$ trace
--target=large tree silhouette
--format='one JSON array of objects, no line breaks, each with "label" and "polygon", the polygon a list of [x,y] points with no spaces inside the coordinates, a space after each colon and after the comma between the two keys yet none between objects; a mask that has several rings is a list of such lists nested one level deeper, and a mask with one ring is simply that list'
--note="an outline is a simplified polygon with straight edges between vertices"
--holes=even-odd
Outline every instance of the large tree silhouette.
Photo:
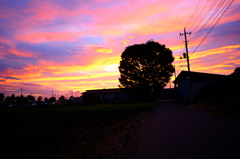
[{"label": "large tree silhouette", "polygon": [[151,40],[143,44],[137,44],[130,46],[126,47],[124,51],[121,56],[120,67],[119,65],[120,76],[119,81],[121,85],[119,87],[128,88],[147,88],[162,89],[170,80],[170,78],[175,70],[172,64],[174,58],[170,49],[165,47],[165,46]]}]

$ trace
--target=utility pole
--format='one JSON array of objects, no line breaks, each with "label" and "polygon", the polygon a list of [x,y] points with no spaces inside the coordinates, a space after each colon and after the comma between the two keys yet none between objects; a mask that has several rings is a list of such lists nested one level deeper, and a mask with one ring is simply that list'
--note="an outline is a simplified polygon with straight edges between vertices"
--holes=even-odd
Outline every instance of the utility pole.
[{"label": "utility pole", "polygon": [[180,36],[184,35],[185,41],[184,40],[186,49],[186,54],[183,53],[184,59],[186,56],[187,60],[188,73],[189,87],[189,94],[190,92],[189,96],[189,100],[191,101],[193,100],[192,91],[191,75],[190,70],[190,64],[189,60],[188,47],[187,34],[191,35],[191,32],[186,32],[185,26],[184,28],[184,32],[182,35],[180,32]]},{"label": "utility pole", "polygon": [[[175,71],[174,73],[175,77],[175,81],[176,79],[176,68],[174,64],[174,69]],[[176,88],[176,83],[174,81],[174,88]]]},{"label": "utility pole", "polygon": [[[176,82],[174,82],[174,89],[175,93],[175,97],[178,101],[178,91],[177,87]],[[175,73],[174,71],[175,76],[175,80],[174,81],[176,80],[177,76],[176,78],[176,68],[174,64]]]}]

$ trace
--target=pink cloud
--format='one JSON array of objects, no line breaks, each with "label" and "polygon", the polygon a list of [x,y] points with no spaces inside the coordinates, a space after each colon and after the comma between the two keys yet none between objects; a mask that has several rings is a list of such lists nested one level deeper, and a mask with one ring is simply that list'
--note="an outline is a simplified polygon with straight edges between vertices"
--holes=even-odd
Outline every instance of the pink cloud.
[{"label": "pink cloud", "polygon": [[0,37],[0,43],[2,43],[12,47],[16,46],[15,45],[12,40],[11,40],[7,38]]},{"label": "pink cloud", "polygon": [[80,5],[78,6],[80,7],[73,10],[68,9],[62,4],[52,3],[52,1],[33,0],[25,4],[24,8],[19,8],[15,10],[9,10],[5,8],[1,8],[0,17],[8,22],[10,26],[18,30],[21,30],[28,31],[30,28],[32,31],[33,27],[38,27],[38,28],[44,25],[48,26],[53,25],[56,19],[61,19],[67,21],[72,21],[77,18],[80,19],[84,16],[85,16],[86,8],[84,8]]},{"label": "pink cloud", "polygon": [[[0,55],[4,55],[5,57],[11,55],[11,54],[19,57],[26,57],[31,58],[29,57],[34,58],[35,58],[40,54],[36,52],[27,51],[29,50],[21,51],[19,50],[12,46],[13,47],[7,48],[6,48],[2,46],[0,46]],[[13,45],[11,42],[10,45]],[[2,58],[4,58],[3,56]]]},{"label": "pink cloud", "polygon": [[33,43],[50,42],[60,42],[65,41],[72,42],[81,37],[82,33],[72,32],[49,32],[51,33],[43,32],[34,32],[36,33],[32,33],[22,34],[16,35],[16,39],[19,41],[21,41]]},{"label": "pink cloud", "polygon": [[17,56],[24,57],[37,57],[38,53],[36,53],[28,51],[23,51],[25,52],[21,51],[17,50],[18,49],[11,48],[10,50],[9,48],[9,53],[11,53]]}]

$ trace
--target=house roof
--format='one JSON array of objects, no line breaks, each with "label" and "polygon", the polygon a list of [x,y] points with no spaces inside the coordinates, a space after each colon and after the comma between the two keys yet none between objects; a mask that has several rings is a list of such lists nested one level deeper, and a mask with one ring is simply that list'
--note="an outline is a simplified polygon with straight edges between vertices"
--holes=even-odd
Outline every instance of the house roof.
[{"label": "house roof", "polygon": [[[83,93],[90,94],[96,94],[111,93],[120,93],[128,91],[126,90],[134,91],[132,90],[142,91],[137,89],[131,88],[111,88],[109,89],[103,89],[89,90],[85,90],[87,91]],[[170,92],[174,90],[174,88],[166,88],[161,91],[165,92]]]},{"label": "house roof", "polygon": [[[213,74],[209,73],[193,72],[191,70],[190,74],[191,80],[192,82],[207,81],[217,81],[225,79],[227,76],[228,75]],[[177,84],[183,80],[187,78],[188,78],[188,71],[181,71],[181,72],[177,77],[174,82],[175,83]]]},{"label": "house roof", "polygon": [[100,89],[92,90],[88,90],[84,93],[90,94],[103,93],[115,93],[122,92],[122,89],[120,88],[113,88],[111,89]]}]

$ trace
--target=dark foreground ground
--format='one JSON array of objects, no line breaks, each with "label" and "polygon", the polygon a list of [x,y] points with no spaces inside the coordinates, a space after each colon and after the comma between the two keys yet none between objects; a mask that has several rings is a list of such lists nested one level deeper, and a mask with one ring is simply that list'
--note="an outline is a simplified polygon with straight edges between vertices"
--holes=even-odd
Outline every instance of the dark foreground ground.
[{"label": "dark foreground ground", "polygon": [[170,102],[162,102],[157,104],[157,107],[150,103],[115,105],[103,105],[82,107],[76,106],[61,106],[13,108],[0,108],[0,157],[5,159],[10,158],[43,159],[123,159],[174,159],[178,158],[201,159],[225,158],[229,159],[236,158],[240,158],[240,122],[229,118],[216,117],[208,113]]},{"label": "dark foreground ground", "polygon": [[141,103],[139,104],[105,105],[87,106],[57,106],[35,107],[3,108],[0,109],[0,158],[7,159],[17,158],[32,159],[96,159],[113,159],[118,157],[131,135],[146,115],[153,110],[156,104],[148,103]]},{"label": "dark foreground ground", "polygon": [[120,158],[125,159],[176,159],[180,158],[185,159],[234,159],[240,159],[240,123],[233,120],[216,117],[208,113],[193,109],[177,104],[170,102],[163,102],[158,104],[157,108],[153,112],[149,119],[144,124],[140,126],[135,135],[131,140],[125,151]]}]

